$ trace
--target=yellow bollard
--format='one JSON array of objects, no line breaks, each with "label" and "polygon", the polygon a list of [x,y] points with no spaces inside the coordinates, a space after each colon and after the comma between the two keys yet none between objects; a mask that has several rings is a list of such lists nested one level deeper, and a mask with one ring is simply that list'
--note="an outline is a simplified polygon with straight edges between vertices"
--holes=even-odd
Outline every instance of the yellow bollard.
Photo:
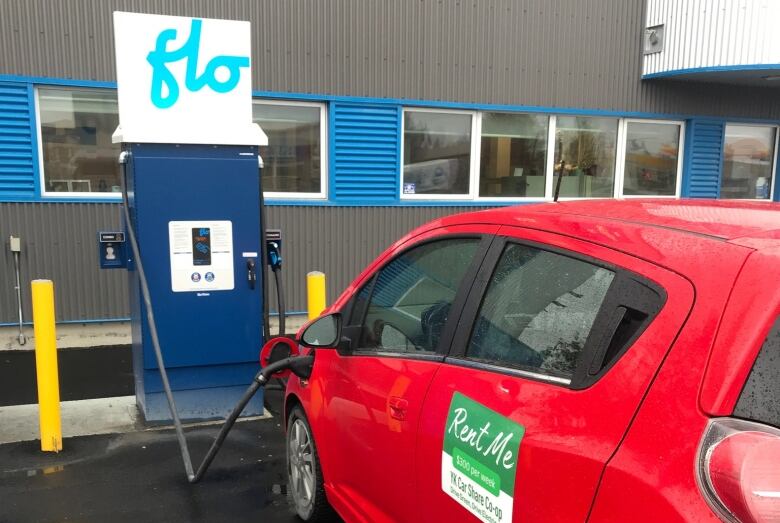
[{"label": "yellow bollard", "polygon": [[318,271],[312,271],[307,274],[307,301],[308,319],[310,320],[319,316],[326,307],[326,299],[325,274]]},{"label": "yellow bollard", "polygon": [[54,289],[52,280],[34,280],[31,285],[34,329],[38,394],[40,421],[41,451],[62,451],[62,442],[56,340],[54,298]]}]

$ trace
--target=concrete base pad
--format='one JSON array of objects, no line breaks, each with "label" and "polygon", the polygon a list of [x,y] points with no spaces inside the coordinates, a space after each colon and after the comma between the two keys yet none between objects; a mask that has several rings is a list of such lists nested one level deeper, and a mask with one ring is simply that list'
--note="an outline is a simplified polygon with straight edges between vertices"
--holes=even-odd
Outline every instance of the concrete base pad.
[{"label": "concrete base pad", "polygon": [[[61,323],[56,326],[58,349],[80,347],[96,347],[114,345],[131,345],[130,323],[126,321],[112,321],[100,323]],[[31,324],[25,324],[23,331],[27,341],[23,346],[18,341],[19,330],[18,326],[0,325],[0,350],[34,350],[34,332]],[[299,328],[307,322],[309,318],[304,314],[287,315],[285,331],[289,334],[295,334]],[[272,337],[278,334],[278,316],[271,315],[270,320]]]},{"label": "concrete base pad", "polygon": [[[67,438],[88,435],[132,432],[146,429],[136,406],[136,396],[118,397],[62,402],[61,407],[62,432],[64,440],[63,446],[67,446]],[[0,407],[0,444],[39,439],[39,412],[37,404]],[[254,419],[270,418],[269,413]],[[221,423],[221,419],[212,423]]]}]

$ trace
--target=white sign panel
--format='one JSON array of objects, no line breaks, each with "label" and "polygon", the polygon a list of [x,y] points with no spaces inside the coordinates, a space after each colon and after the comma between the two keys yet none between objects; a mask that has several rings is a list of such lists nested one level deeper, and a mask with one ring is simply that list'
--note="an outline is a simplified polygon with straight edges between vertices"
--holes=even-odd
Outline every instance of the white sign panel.
[{"label": "white sign panel", "polygon": [[267,145],[267,138],[258,125],[252,123],[251,70],[251,39],[250,22],[178,17],[121,12],[114,12],[114,27],[120,124],[113,136],[114,142]]},{"label": "white sign panel", "polygon": [[169,221],[169,237],[171,272],[171,284],[173,292],[204,292],[224,290],[232,290],[234,286],[234,277],[232,221]]}]

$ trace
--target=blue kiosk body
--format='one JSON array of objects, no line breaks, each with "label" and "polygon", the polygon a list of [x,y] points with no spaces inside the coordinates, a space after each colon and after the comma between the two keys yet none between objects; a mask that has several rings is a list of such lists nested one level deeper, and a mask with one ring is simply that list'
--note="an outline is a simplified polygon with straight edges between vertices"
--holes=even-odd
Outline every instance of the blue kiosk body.
[{"label": "blue kiosk body", "polygon": [[[148,282],[163,356],[181,419],[208,419],[225,417],[237,402],[259,368],[258,354],[262,343],[263,262],[260,258],[260,172],[257,146],[125,143],[128,153],[127,174],[129,209]],[[147,422],[163,422],[171,419],[152,345],[138,274],[131,258],[128,265],[131,304],[133,359],[137,403]],[[263,399],[261,390],[246,407],[243,415],[258,415],[263,413]]]}]

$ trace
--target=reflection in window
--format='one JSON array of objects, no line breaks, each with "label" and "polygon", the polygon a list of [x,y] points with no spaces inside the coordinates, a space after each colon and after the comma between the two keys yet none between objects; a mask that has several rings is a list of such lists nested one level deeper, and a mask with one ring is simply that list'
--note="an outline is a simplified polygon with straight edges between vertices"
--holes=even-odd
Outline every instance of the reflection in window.
[{"label": "reflection in window", "polygon": [[479,195],[491,197],[543,197],[545,192],[545,171],[548,116],[502,113],[484,113],[482,120],[480,178]]},{"label": "reflection in window", "polygon": [[673,196],[676,194],[676,184],[678,171],[680,126],[676,124],[628,122],[626,134],[626,156],[623,195]]},{"label": "reflection in window", "polygon": [[525,246],[512,244],[507,246],[492,277],[475,323],[466,356],[493,364],[510,366],[568,379],[573,375],[576,365],[614,276],[613,272],[573,258]]},{"label": "reflection in window", "polygon": [[120,192],[119,173],[117,160],[121,146],[113,143],[111,138],[118,125],[118,110],[116,92],[93,89],[70,89],[38,88],[39,115],[44,179],[44,191],[49,192]]},{"label": "reflection in window", "polygon": [[726,125],[725,135],[723,172],[720,190],[720,198],[769,199],[773,173],[773,165],[775,141],[775,128],[766,126]]},{"label": "reflection in window", "polygon": [[263,178],[263,192],[318,193],[322,192],[321,131],[321,108],[317,106],[271,104],[254,102],[253,107],[253,121],[259,124],[268,137],[269,146],[260,148],[260,154],[264,161]]},{"label": "reflection in window", "polygon": [[556,177],[559,173],[559,164],[562,158],[565,165],[561,182],[560,197],[608,197],[613,196],[618,120],[610,118],[558,116],[555,149]]},{"label": "reflection in window", "polygon": [[403,194],[445,194],[452,195],[469,193],[471,138],[471,114],[442,113],[415,111],[404,111],[404,141]]},{"label": "reflection in window", "polygon": [[464,275],[470,266],[479,243],[478,239],[452,239],[425,244],[399,256],[384,268],[377,277],[367,309],[359,348],[386,351],[435,351],[451,306]]}]

